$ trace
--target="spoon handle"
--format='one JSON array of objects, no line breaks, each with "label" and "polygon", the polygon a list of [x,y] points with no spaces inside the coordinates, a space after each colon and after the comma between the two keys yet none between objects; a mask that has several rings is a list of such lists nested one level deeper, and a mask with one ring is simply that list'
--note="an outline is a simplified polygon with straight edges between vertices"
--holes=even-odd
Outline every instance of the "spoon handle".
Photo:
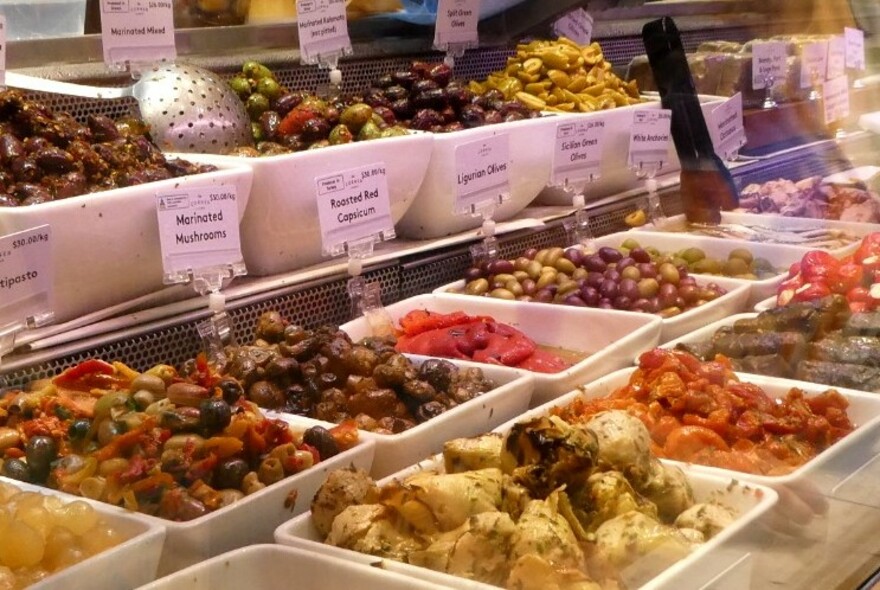
[{"label": "spoon handle", "polygon": [[133,87],[96,87],[52,80],[30,76],[10,71],[7,71],[5,77],[7,86],[34,91],[44,92],[96,99],[118,99],[133,96]]}]

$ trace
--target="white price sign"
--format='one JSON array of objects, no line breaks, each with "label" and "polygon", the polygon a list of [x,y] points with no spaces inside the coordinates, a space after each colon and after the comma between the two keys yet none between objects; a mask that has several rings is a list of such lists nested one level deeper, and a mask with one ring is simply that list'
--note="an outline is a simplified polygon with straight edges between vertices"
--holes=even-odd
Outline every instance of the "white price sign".
[{"label": "white price sign", "polygon": [[7,35],[6,18],[4,15],[0,15],[0,86],[5,85],[6,60],[7,40]]},{"label": "white price sign", "polygon": [[865,56],[864,33],[861,29],[847,27],[844,29],[845,49],[845,61],[846,67],[856,70],[864,70],[866,66],[865,63]]},{"label": "white price sign", "polygon": [[445,50],[451,45],[458,45],[468,47],[474,47],[478,45],[479,0],[438,0],[435,26],[434,49]]},{"label": "white price sign", "polygon": [[52,311],[53,297],[52,289],[54,268],[51,241],[52,236],[50,225],[45,225],[0,237],[0,327],[24,321],[28,318]]},{"label": "white price sign", "polygon": [[646,110],[634,111],[629,145],[628,162],[629,167],[636,169],[652,168],[659,170],[666,166],[668,159],[668,148],[671,132],[671,111],[667,109],[657,109],[655,110]]},{"label": "white price sign", "polygon": [[166,276],[213,267],[236,264],[243,260],[241,250],[237,196],[235,187],[228,185],[220,186],[188,187],[156,194],[156,201],[163,269]]},{"label": "white price sign", "polygon": [[488,138],[471,142],[457,146],[455,150],[456,194],[454,213],[459,214],[472,213],[482,205],[489,203],[498,203],[509,198],[510,193],[509,170],[510,166],[509,145],[509,135],[501,133]]},{"label": "white price sign", "polygon": [[764,89],[768,83],[772,86],[784,79],[787,62],[787,49],[785,44],[781,42],[763,42],[752,45],[752,88],[757,89]]},{"label": "white price sign", "polygon": [[558,36],[563,36],[581,45],[589,45],[591,41],[593,25],[593,18],[584,8],[579,8],[566,14],[553,23],[554,33]]},{"label": "white price sign", "polygon": [[824,78],[825,73],[827,69],[828,43],[823,41],[806,44],[802,48],[801,57],[800,88],[808,88],[820,85]]},{"label": "white price sign", "polygon": [[597,179],[601,171],[601,167],[603,140],[605,129],[605,120],[589,120],[561,122],[557,124],[551,183],[561,186],[565,181],[572,182]]},{"label": "white price sign", "polygon": [[849,88],[848,78],[845,74],[834,79],[825,82],[823,91],[824,109],[824,120],[826,125],[844,119],[849,116],[850,111]]},{"label": "white price sign", "polygon": [[316,178],[316,192],[323,251],[325,255],[334,256],[344,252],[346,244],[382,234],[393,235],[393,222],[391,211],[385,164],[381,162],[350,169]]},{"label": "white price sign", "polygon": [[302,63],[314,64],[318,62],[321,56],[330,55],[346,55],[352,53],[347,21],[345,0],[296,0],[297,16],[297,25],[301,58]]},{"label": "white price sign", "polygon": [[174,60],[177,55],[176,50],[172,0],[101,0],[101,19],[103,54],[105,63],[109,65],[125,64],[127,62],[140,62],[144,63],[165,60]]},{"label": "white price sign", "polygon": [[709,126],[716,154],[727,159],[731,159],[746,142],[746,138],[743,121],[743,106],[741,93],[737,93],[732,97],[726,100],[712,111],[711,121]]},{"label": "white price sign", "polygon": [[828,50],[826,76],[826,80],[831,80],[839,77],[845,74],[846,62],[846,39],[842,36],[836,36],[829,40],[828,45]]}]

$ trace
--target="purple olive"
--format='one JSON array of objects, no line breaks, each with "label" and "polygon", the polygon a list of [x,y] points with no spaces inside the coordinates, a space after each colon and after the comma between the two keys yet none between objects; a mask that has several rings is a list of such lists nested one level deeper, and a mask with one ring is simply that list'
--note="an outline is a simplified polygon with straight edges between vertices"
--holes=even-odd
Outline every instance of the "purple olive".
[{"label": "purple olive", "polygon": [[457,121],[453,121],[453,122],[446,124],[442,129],[443,132],[451,132],[460,131],[465,129],[461,122]]},{"label": "purple olive", "polygon": [[533,296],[537,290],[536,286],[536,282],[529,278],[521,281],[521,286],[523,290],[524,295]]},{"label": "purple olive", "polygon": [[508,274],[513,273],[515,269],[513,261],[503,259],[491,261],[488,265],[489,272],[492,274]]},{"label": "purple olive", "polygon": [[612,299],[617,296],[619,291],[618,282],[610,279],[605,279],[599,288],[599,291],[604,298]]},{"label": "purple olive", "polygon": [[396,118],[393,112],[390,107],[390,102],[388,106],[373,106],[373,113],[379,116],[388,126],[396,124]]},{"label": "purple olive", "polygon": [[597,307],[601,309],[615,309],[611,300],[606,298],[602,298],[599,303]]},{"label": "purple olive", "polygon": [[589,272],[585,280],[585,284],[596,289],[600,287],[605,278],[603,274],[599,272]]},{"label": "purple olive", "polygon": [[633,258],[637,263],[651,263],[651,256],[647,251],[642,248],[634,248],[629,252],[629,256]]},{"label": "purple olive", "polygon": [[623,257],[622,253],[618,250],[614,248],[608,247],[601,247],[597,252],[600,257],[608,264],[615,263],[619,262]]},{"label": "purple olive", "polygon": [[632,304],[633,300],[629,297],[623,295],[619,295],[613,300],[612,304],[615,309],[624,310],[629,310],[632,308]]},{"label": "purple olive", "polygon": [[544,289],[540,289],[533,294],[534,301],[545,303],[549,303],[552,302],[554,295],[549,289],[545,288]]},{"label": "purple olive", "polygon": [[583,267],[592,272],[604,272],[607,268],[607,263],[599,254],[593,254],[592,255],[586,256],[583,261]]},{"label": "purple olive", "polygon": [[658,302],[661,309],[674,306],[678,297],[677,287],[674,285],[669,283],[665,283],[660,286],[658,293]]},{"label": "purple olive", "polygon": [[679,280],[679,286],[685,286],[689,285],[692,286],[696,286],[697,282],[695,278],[692,276],[688,276],[683,278]]},{"label": "purple olive", "polygon": [[621,276],[619,272],[614,268],[608,268],[603,274],[606,280],[610,280],[616,283],[621,280]]},{"label": "purple olive", "polygon": [[564,250],[563,256],[570,261],[577,267],[582,266],[585,257],[583,251],[579,248],[574,247]]},{"label": "purple olive", "polygon": [[639,291],[637,282],[632,279],[624,278],[619,282],[618,288],[619,296],[623,296],[628,298],[631,300],[639,299]]},{"label": "purple olive", "polygon": [[637,265],[641,278],[656,278],[657,274],[657,270],[656,266],[652,263],[648,262],[649,263],[638,263]]},{"label": "purple olive", "polygon": [[586,307],[587,305],[583,299],[579,295],[575,294],[571,294],[566,296],[564,300],[564,304],[572,306],[582,307]]},{"label": "purple olive", "polygon": [[636,261],[632,258],[627,255],[619,260],[616,264],[616,268],[618,271],[622,270],[627,267],[635,265]]},{"label": "purple olive", "polygon": [[636,310],[642,311],[650,313],[651,303],[649,299],[645,298],[637,298],[633,303],[631,309]]},{"label": "purple olive", "polygon": [[469,282],[483,277],[485,275],[481,269],[474,267],[470,267],[465,271],[464,276],[465,280]]},{"label": "purple olive", "polygon": [[589,306],[594,307],[600,302],[601,296],[599,292],[596,288],[589,286],[583,286],[580,291],[581,297],[585,303]]},{"label": "purple olive", "polygon": [[537,254],[538,250],[539,249],[533,248],[529,248],[523,253],[523,257],[530,259],[534,259]]},{"label": "purple olive", "polygon": [[430,79],[435,82],[441,87],[447,86],[451,80],[452,76],[452,70],[447,64],[439,64],[430,69],[429,74]]}]

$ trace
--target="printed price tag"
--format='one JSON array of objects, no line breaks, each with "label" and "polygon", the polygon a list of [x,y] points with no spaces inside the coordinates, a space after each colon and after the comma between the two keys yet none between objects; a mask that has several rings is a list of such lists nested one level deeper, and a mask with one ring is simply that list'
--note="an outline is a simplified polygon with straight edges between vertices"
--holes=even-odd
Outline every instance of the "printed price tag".
[{"label": "printed price tag", "polygon": [[593,17],[581,7],[566,14],[555,22],[553,27],[554,31],[557,36],[563,36],[581,45],[589,45],[591,41],[593,25]]},{"label": "printed price tag", "polygon": [[861,29],[845,27],[844,31],[845,47],[845,64],[847,68],[858,70],[864,70],[866,66],[865,63],[865,56],[864,33]]},{"label": "printed price tag", "polygon": [[471,142],[457,146],[455,152],[456,186],[456,197],[454,207],[454,214],[472,214],[482,205],[489,203],[499,203],[509,198],[510,193],[509,172],[510,165],[509,146],[509,135],[499,134],[488,138]]},{"label": "printed price tag", "polygon": [[773,86],[784,78],[787,61],[787,54],[786,45],[781,42],[765,42],[752,45],[752,85],[754,89],[764,89],[769,82]]},{"label": "printed price tag", "polygon": [[829,80],[837,78],[845,74],[846,62],[846,42],[844,36],[836,36],[829,40],[828,45],[827,67],[826,74],[826,79]]},{"label": "printed price tag", "polygon": [[712,111],[711,122],[709,126],[716,154],[726,159],[731,159],[746,142],[746,138],[743,121],[743,106],[741,93],[737,93],[732,97],[726,100]]},{"label": "printed price tag", "polygon": [[668,146],[670,138],[671,120],[671,111],[667,109],[648,110],[634,111],[629,145],[628,164],[630,168],[639,169],[652,168],[656,171],[665,167],[668,161]]},{"label": "printed price tag", "polygon": [[325,255],[334,256],[344,253],[346,244],[372,236],[394,235],[386,173],[384,161],[352,169],[316,178],[316,190],[323,251]]},{"label": "printed price tag", "polygon": [[112,66],[133,62],[145,63],[164,60],[173,60],[177,57],[172,0],[101,0],[101,19],[103,54],[105,63]]},{"label": "printed price tag", "polygon": [[602,141],[605,130],[605,120],[598,119],[589,121],[575,121],[561,122],[557,124],[551,183],[562,186],[566,180],[571,183],[586,180],[592,181],[597,179],[601,173]]},{"label": "printed price tag", "polygon": [[51,242],[51,229],[49,225],[43,225],[35,228],[0,237],[0,327],[24,321],[28,318],[51,312],[53,308],[53,295],[52,290],[54,269]]},{"label": "printed price tag", "polygon": [[313,64],[318,63],[321,56],[332,55],[349,55],[352,50],[347,21],[345,0],[296,0],[297,14],[297,25],[301,58],[302,63]]},{"label": "printed price tag", "polygon": [[825,82],[823,91],[824,107],[824,120],[826,125],[842,120],[849,116],[850,111],[849,88],[848,78],[845,74],[834,79]]},{"label": "printed price tag", "polygon": [[5,86],[6,61],[7,37],[6,17],[0,14],[0,86]]},{"label": "printed price tag", "polygon": [[156,201],[164,275],[175,275],[212,267],[236,264],[243,260],[239,231],[239,220],[236,190],[234,186],[188,187],[156,194]]},{"label": "printed price tag", "polygon": [[800,88],[808,88],[816,86],[820,86],[824,79],[824,74],[827,69],[828,43],[822,41],[807,44],[803,46],[801,56]]},{"label": "printed price tag", "polygon": [[455,45],[467,47],[476,47],[478,42],[479,0],[438,0],[437,11],[433,48],[444,51],[451,45]]}]

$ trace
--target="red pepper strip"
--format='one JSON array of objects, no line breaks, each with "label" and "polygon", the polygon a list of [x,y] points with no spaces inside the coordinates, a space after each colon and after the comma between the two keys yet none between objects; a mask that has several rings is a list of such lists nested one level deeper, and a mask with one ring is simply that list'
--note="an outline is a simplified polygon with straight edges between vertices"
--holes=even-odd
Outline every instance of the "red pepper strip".
[{"label": "red pepper strip", "polygon": [[861,264],[870,258],[880,256],[880,233],[874,232],[864,237],[856,250],[852,255],[854,262]]},{"label": "red pepper strip", "polygon": [[113,458],[122,456],[123,451],[139,443],[143,435],[149,432],[155,426],[156,418],[151,416],[146,419],[141,425],[112,439],[109,443],[94,453],[94,457],[99,461],[104,461]]},{"label": "red pepper strip", "polygon": [[56,385],[71,385],[75,382],[81,380],[85,377],[93,375],[112,375],[116,372],[112,364],[106,362],[98,359],[89,359],[67,369],[57,376],[52,379],[52,383]]},{"label": "red pepper strip", "polygon": [[863,285],[864,275],[863,267],[857,264],[851,263],[841,265],[837,270],[829,286],[834,293],[844,294],[852,289]]},{"label": "red pepper strip", "polygon": [[400,327],[402,334],[409,336],[414,336],[428,331],[469,324],[482,319],[492,319],[478,316],[470,316],[460,311],[447,314],[436,313],[425,310],[412,310],[399,320]]}]

